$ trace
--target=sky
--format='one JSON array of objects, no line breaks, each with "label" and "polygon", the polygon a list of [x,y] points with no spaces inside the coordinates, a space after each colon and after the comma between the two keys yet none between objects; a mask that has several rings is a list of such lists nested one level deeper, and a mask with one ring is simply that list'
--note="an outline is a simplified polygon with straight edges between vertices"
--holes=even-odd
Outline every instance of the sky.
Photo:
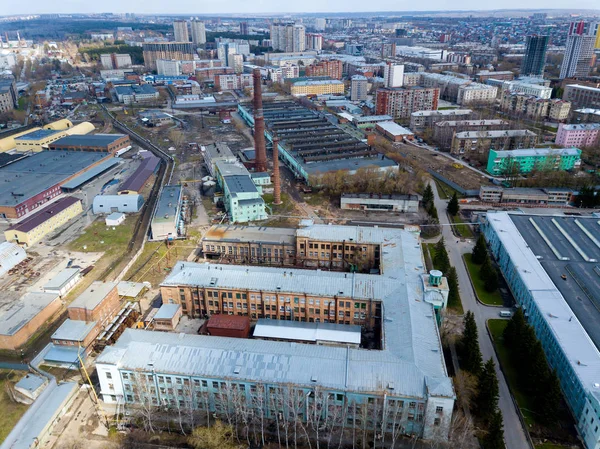
[{"label": "sky", "polygon": [[521,0],[505,0],[501,2],[488,2],[489,8],[479,0],[432,0],[416,3],[404,0],[378,0],[371,2],[364,0],[296,0],[292,1],[270,0],[229,0],[225,1],[205,0],[179,0],[172,2],[161,0],[104,0],[100,1],[86,0],[62,0],[58,1],[38,0],[28,0],[21,2],[10,0],[2,0],[3,5],[0,9],[0,15],[52,13],[94,13],[103,12],[124,13],[128,12],[154,14],[187,14],[194,15],[209,14],[264,13],[339,12],[390,11],[409,11],[413,10],[428,11],[452,9],[453,10],[466,10],[526,8],[531,9],[540,8],[599,9],[600,5],[597,0],[530,0],[525,3]]}]

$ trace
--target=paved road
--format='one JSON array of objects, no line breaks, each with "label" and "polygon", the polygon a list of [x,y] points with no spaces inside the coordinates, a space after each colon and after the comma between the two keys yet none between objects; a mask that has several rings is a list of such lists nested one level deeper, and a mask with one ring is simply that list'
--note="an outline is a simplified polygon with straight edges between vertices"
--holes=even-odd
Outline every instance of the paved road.
[{"label": "paved road", "polygon": [[[480,347],[484,362],[492,357],[496,365],[496,369],[499,382],[499,407],[504,417],[504,436],[507,449],[527,449],[529,445],[514,405],[511,398],[505,378],[499,368],[499,363],[497,359],[485,325],[486,321],[491,318],[498,318],[499,308],[485,306],[478,302],[470,285],[469,276],[462,259],[462,255],[472,250],[473,242],[458,242],[452,231],[450,226],[441,226],[451,264],[455,267],[457,272],[463,308],[473,312],[478,327]],[[435,198],[435,205],[439,214],[440,224],[445,225],[449,224],[449,220],[445,212],[447,203],[438,196],[436,187],[433,182],[431,183]]]}]

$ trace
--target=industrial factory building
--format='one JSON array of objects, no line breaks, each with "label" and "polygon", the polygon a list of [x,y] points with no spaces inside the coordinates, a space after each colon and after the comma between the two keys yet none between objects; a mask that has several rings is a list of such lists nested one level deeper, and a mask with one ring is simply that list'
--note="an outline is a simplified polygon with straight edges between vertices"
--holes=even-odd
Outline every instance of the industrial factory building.
[{"label": "industrial factory building", "polygon": [[168,185],[163,187],[158,202],[151,224],[151,240],[170,240],[178,238],[184,234],[184,220],[182,208],[183,194],[182,185]]},{"label": "industrial factory building", "polygon": [[[364,432],[381,431],[388,435],[417,435],[427,439],[448,437],[455,397],[451,380],[446,371],[437,322],[438,313],[445,307],[448,291],[446,281],[438,271],[426,276],[417,230],[313,225],[297,230],[299,245],[318,245],[318,252],[333,251],[332,246],[376,247],[379,275],[282,267],[248,266],[179,262],[161,285],[163,301],[182,305],[183,313],[189,316],[223,314],[295,322],[289,332],[279,329],[289,337],[296,323],[334,323],[352,332],[358,323],[368,329],[380,329],[377,349],[356,348],[356,336],[350,345],[325,336],[323,345],[314,344],[315,336],[303,331],[299,341],[275,341],[202,335],[189,335],[128,329],[114,346],[106,348],[96,361],[101,397],[108,403],[181,405],[210,414],[220,414],[234,404],[234,393],[244,403],[265,404],[252,410],[269,422],[281,415],[278,402],[289,395],[300,398],[297,419],[305,421],[311,403],[321,410],[324,426],[340,427],[333,416],[341,417],[343,422]],[[244,408],[233,406],[236,414],[244,414]],[[149,382],[157,388],[140,388]],[[171,386],[182,385],[181,392]]]},{"label": "industrial factory building", "polygon": [[363,193],[361,194],[342,194],[340,200],[340,208],[346,210],[384,211],[393,212],[418,213],[419,199],[418,195],[402,194],[369,194]]},{"label": "industrial factory building", "polygon": [[20,218],[62,194],[64,184],[74,188],[105,171],[118,162],[110,153],[98,152],[84,152],[58,150],[39,152],[0,168],[0,218]]},{"label": "industrial factory building", "polygon": [[120,150],[131,146],[131,142],[128,135],[120,134],[95,134],[91,135],[72,135],[61,138],[53,142],[48,145],[49,150],[91,151],[107,152],[113,154]]},{"label": "industrial factory building", "polygon": [[598,370],[600,363],[600,313],[598,307],[600,303],[600,278],[598,274],[598,261],[600,257],[600,226],[597,218],[511,214],[504,212],[488,212],[482,229],[510,289],[518,304],[523,310],[529,324],[533,327],[546,355],[551,368],[556,370],[566,402],[575,419],[577,430],[587,449],[599,449],[600,393]]},{"label": "industrial factory building", "polygon": [[[353,173],[360,168],[369,167],[381,170],[397,170],[397,164],[393,161],[380,154],[372,147],[333,124],[317,112],[311,110],[290,101],[264,103],[263,107],[264,119],[266,128],[265,135],[270,141],[275,133],[279,139],[279,155],[284,164],[293,172],[295,176],[308,182],[312,175],[341,170]],[[254,126],[253,108],[251,104],[239,104],[238,112],[250,126]]]}]

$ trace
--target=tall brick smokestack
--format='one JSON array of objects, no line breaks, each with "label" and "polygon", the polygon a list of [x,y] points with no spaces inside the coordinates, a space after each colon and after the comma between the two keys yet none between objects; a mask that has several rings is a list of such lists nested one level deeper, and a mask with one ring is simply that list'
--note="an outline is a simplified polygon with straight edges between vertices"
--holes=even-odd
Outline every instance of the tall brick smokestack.
[{"label": "tall brick smokestack", "polygon": [[254,107],[254,124],[255,162],[255,170],[258,172],[267,172],[266,142],[264,133],[265,129],[263,113],[261,87],[261,73],[259,68],[253,70],[253,77],[254,97],[253,101]]},{"label": "tall brick smokestack", "polygon": [[279,168],[278,149],[278,145],[279,141],[276,135],[273,138],[273,173],[274,195],[274,199],[273,204],[278,205],[282,203],[281,198],[281,194],[280,173]]}]

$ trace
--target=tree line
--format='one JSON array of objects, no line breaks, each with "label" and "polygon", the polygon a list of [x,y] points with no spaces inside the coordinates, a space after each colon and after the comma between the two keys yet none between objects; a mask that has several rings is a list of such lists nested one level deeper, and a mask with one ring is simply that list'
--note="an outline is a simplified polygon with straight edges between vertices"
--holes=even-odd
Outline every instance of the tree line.
[{"label": "tree line", "polygon": [[478,341],[478,330],[473,313],[469,311],[464,318],[464,328],[458,347],[461,367],[475,378],[475,391],[469,405],[472,412],[488,431],[479,439],[483,449],[504,449],[503,428],[503,421],[502,414],[498,407],[499,391],[498,381],[495,369],[495,362],[490,358],[484,365]]},{"label": "tree line", "polygon": [[560,385],[556,371],[550,369],[540,341],[536,337],[533,327],[526,323],[523,310],[519,308],[508,323],[503,334],[504,345],[508,348],[512,364],[517,372],[519,385],[522,390],[532,398],[530,405],[543,424],[550,425],[556,423],[558,419],[561,397]]},{"label": "tree line", "polygon": [[450,264],[449,257],[446,250],[444,238],[442,237],[436,244],[434,248],[435,252],[432,259],[432,263],[434,268],[442,272],[445,276],[447,280],[449,289],[448,303],[448,307],[455,308],[459,308],[461,304],[457,273],[455,267]]},{"label": "tree line", "polygon": [[422,205],[427,215],[423,220],[423,227],[420,234],[425,238],[431,238],[439,235],[440,231],[438,211],[434,203],[434,193],[430,183],[428,183],[424,188],[422,200]]},{"label": "tree line", "polygon": [[483,234],[480,234],[472,251],[471,258],[472,262],[480,266],[479,275],[484,282],[484,286],[485,290],[491,293],[497,290],[499,285],[499,277],[496,268],[494,267],[488,254],[486,243]]}]

